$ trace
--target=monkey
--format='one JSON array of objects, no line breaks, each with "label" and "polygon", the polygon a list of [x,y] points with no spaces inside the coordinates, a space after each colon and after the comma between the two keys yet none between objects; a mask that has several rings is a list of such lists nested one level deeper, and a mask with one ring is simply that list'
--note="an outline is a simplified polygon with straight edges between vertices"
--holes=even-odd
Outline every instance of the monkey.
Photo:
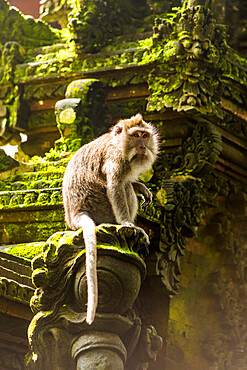
[{"label": "monkey", "polygon": [[[97,260],[96,237],[95,227],[101,223],[118,224],[133,226],[138,209],[138,196],[143,198],[142,207],[146,207],[152,202],[152,194],[145,185],[137,181],[140,175],[151,168],[159,153],[159,137],[157,129],[151,124],[144,121],[140,113],[139,113],[128,119],[122,119],[106,133],[81,147],[73,156],[69,162],[64,174],[62,191],[65,214],[65,220],[70,229],[75,230],[82,228],[86,252],[86,272],[88,292],[87,313],[86,322],[91,325],[95,317],[98,300],[97,273],[96,268]],[[141,229],[144,233],[148,241],[148,235]]]}]

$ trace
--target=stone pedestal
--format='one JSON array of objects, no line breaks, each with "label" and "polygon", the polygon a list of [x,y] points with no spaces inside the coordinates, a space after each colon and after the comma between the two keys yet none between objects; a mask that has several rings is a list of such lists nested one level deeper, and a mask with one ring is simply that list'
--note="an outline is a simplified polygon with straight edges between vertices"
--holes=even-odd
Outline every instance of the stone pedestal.
[{"label": "stone pedestal", "polygon": [[[86,322],[87,285],[85,273],[85,253],[82,230],[75,232],[59,232],[50,237],[43,247],[43,253],[33,260],[33,282],[37,288],[31,300],[31,307],[36,314],[29,327],[29,336],[30,350],[28,364],[28,369],[41,369],[59,370],[68,369],[81,370],[108,369],[106,370],[138,369],[140,365],[154,359],[163,342],[153,327],[146,327],[136,315],[133,306],[138,296],[143,279],[144,281],[146,268],[143,258],[147,252],[147,247],[144,234],[138,229],[124,226],[110,225],[102,225],[97,228],[98,256],[97,267],[99,300],[95,320],[90,327]],[[127,367],[129,358],[131,358],[131,367]]]}]

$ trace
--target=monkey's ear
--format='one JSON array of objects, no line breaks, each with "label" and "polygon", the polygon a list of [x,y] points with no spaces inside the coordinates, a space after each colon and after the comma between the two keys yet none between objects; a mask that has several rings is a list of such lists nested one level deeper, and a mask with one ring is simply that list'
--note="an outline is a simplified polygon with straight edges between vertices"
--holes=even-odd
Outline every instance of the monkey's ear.
[{"label": "monkey's ear", "polygon": [[115,125],[112,130],[113,134],[116,135],[120,134],[122,132],[123,128],[121,126]]}]

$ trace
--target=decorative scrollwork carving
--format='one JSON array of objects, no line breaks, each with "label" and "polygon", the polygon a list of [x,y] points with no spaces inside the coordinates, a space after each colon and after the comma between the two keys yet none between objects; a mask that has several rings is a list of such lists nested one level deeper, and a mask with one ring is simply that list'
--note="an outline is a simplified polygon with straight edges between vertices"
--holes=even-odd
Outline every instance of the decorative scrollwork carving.
[{"label": "decorative scrollwork carving", "polygon": [[175,295],[178,291],[179,275],[181,274],[180,267],[180,259],[185,253],[185,247],[188,238],[194,236],[196,226],[202,224],[204,214],[203,211],[206,207],[202,207],[203,199],[200,189],[201,185],[199,181],[191,179],[187,179],[187,180],[179,182],[175,180],[164,180],[163,187],[166,193],[166,204],[164,205],[165,213],[165,222],[161,229],[161,240],[159,248],[161,252],[156,252],[156,256],[157,260],[156,265],[156,272],[161,278],[161,280],[169,293]]},{"label": "decorative scrollwork carving", "polygon": [[[177,294],[181,273],[180,266],[180,262],[185,252],[187,240],[195,235],[196,227],[200,225],[204,222],[204,217],[207,209],[216,205],[217,197],[221,191],[228,191],[225,183],[222,187],[219,180],[215,175],[214,168],[222,149],[221,137],[216,128],[208,121],[198,118],[198,122],[195,126],[188,129],[188,136],[179,148],[170,153],[165,153],[160,157],[155,166],[155,181],[162,184],[156,195],[158,201],[162,209],[161,213],[162,217],[159,221],[161,226],[160,245],[147,261],[148,271],[149,276],[158,275],[169,294]],[[156,272],[154,272],[154,262],[155,260]]]},{"label": "decorative scrollwork carving", "polygon": [[26,285],[21,284],[9,279],[2,277],[0,279],[0,296],[6,297],[12,300],[20,301],[27,305],[29,304],[30,299],[33,294],[33,289],[30,287]]},{"label": "decorative scrollwork carving", "polygon": [[[78,265],[78,261],[82,261],[85,250],[83,236],[83,232],[81,229],[75,232],[70,231],[66,232],[58,232],[51,236],[43,246],[43,253],[36,257],[32,263],[33,273],[32,278],[34,284],[37,288],[30,304],[34,312],[41,310],[49,310],[53,309],[66,301],[71,294],[70,289],[70,278],[76,270]],[[123,253],[140,255],[141,256],[146,255],[147,251],[147,246],[144,234],[138,229],[125,226],[109,225],[101,225],[97,227],[97,235],[98,247],[107,248],[111,248],[116,251],[120,249]]]},{"label": "decorative scrollwork carving", "polygon": [[188,175],[196,177],[200,177],[212,171],[213,167],[217,160],[222,150],[221,137],[213,125],[205,121],[200,121],[195,127],[188,138],[184,142],[180,148],[171,154],[164,154],[157,164],[158,176],[164,178],[168,178],[171,176],[175,176]]}]

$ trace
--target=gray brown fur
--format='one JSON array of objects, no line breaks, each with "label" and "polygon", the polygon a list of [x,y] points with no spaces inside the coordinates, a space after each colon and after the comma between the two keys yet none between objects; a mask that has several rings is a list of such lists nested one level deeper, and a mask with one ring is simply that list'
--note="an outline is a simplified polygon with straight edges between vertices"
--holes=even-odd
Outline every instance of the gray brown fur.
[{"label": "gray brown fur", "polygon": [[[96,246],[95,226],[101,223],[126,224],[133,225],[138,208],[137,195],[144,198],[143,206],[147,206],[152,201],[152,195],[144,184],[137,182],[139,176],[151,167],[158,154],[158,135],[156,130],[151,124],[144,122],[141,115],[137,115],[129,119],[119,121],[112,130],[80,148],[72,158],[67,167],[63,181],[63,197],[65,213],[65,219],[68,225],[72,230],[83,229],[86,251],[86,259],[88,287],[88,312],[87,321],[90,325],[94,319],[97,302]],[[148,132],[148,139],[144,138]]]}]

